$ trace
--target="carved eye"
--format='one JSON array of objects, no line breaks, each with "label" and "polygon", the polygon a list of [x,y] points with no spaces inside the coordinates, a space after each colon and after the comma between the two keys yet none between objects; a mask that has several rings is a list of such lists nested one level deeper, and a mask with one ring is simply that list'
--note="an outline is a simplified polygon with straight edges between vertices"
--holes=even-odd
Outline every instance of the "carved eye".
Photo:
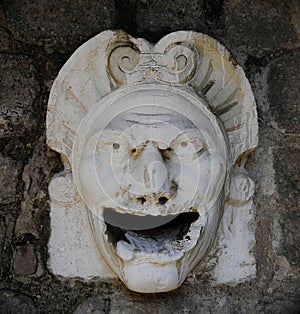
[{"label": "carved eye", "polygon": [[130,147],[128,142],[125,138],[114,132],[107,132],[100,134],[97,145],[97,155],[103,160],[112,165],[116,165],[121,164],[127,161],[130,154]]},{"label": "carved eye", "polygon": [[181,144],[180,144],[182,148],[187,148],[188,147],[188,143],[186,142],[181,142]]},{"label": "carved eye", "polygon": [[172,143],[171,147],[174,152],[181,162],[190,162],[192,161],[201,155],[205,150],[205,146],[197,139],[187,139],[185,136],[182,140],[182,138],[178,138]]},{"label": "carved eye", "polygon": [[112,147],[113,147],[114,150],[118,150],[120,148],[120,144],[118,143],[113,143]]},{"label": "carved eye", "polygon": [[121,139],[117,141],[116,141],[111,144],[111,155],[112,161],[118,162],[128,158],[130,152],[130,148],[128,143],[125,140]]},{"label": "carved eye", "polygon": [[110,143],[110,152],[108,152],[108,156],[110,157],[110,161],[112,165],[116,165],[121,164],[128,161],[128,159],[130,155],[130,148],[128,143],[124,141],[119,140],[115,142],[114,141],[111,145]]}]

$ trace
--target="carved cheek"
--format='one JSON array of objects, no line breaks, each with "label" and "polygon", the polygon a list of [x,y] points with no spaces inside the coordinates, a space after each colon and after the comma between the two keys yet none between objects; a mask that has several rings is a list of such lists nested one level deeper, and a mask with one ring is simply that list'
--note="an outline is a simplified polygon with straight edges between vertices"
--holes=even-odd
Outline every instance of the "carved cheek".
[{"label": "carved cheek", "polygon": [[210,180],[211,165],[209,160],[201,160],[197,159],[192,162],[181,164],[181,173],[179,183],[178,181],[179,186],[179,190],[181,190],[185,193],[188,198],[192,198],[203,199],[205,195],[205,191],[206,191],[208,187],[208,183]]},{"label": "carved cheek", "polygon": [[93,156],[89,155],[90,156],[84,156],[81,161],[79,170],[80,186],[79,193],[84,197],[82,198],[86,201],[87,199],[89,204],[86,205],[92,204],[96,203],[98,198],[99,185],[97,176],[95,172],[95,160]]},{"label": "carved cheek", "polygon": [[226,170],[224,161],[218,154],[213,157],[208,153],[205,156],[201,156],[189,163],[182,163],[179,165],[172,167],[170,178],[175,178],[175,180],[178,185],[177,199],[188,200],[193,199],[196,203],[201,204],[201,203],[206,204],[213,202],[216,194],[219,195],[223,186]]},{"label": "carved cheek", "polygon": [[107,196],[104,198],[113,198],[117,196],[117,195],[120,191],[122,187],[123,183],[122,181],[124,177],[124,166],[117,165],[113,165],[109,162],[105,160],[98,158],[97,166],[98,164],[97,171],[98,179],[101,185],[101,191]]},{"label": "carved cheek", "polygon": [[212,157],[211,166],[211,185],[208,190],[208,197],[212,199],[215,199],[220,193],[224,185],[227,170],[226,167],[226,162],[224,158],[219,154],[216,154],[213,159]]},{"label": "carved cheek", "polygon": [[83,158],[80,164],[80,169],[81,193],[83,197],[86,201],[86,205],[92,209],[101,205],[101,202],[110,198],[116,194],[119,190],[119,185],[114,175],[113,169],[110,163],[104,160],[99,157],[90,155]]}]

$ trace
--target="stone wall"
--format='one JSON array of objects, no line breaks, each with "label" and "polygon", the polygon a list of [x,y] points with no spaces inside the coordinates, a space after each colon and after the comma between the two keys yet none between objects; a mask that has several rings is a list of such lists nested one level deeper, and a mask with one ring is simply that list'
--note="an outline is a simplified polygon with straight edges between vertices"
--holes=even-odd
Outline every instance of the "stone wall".
[{"label": "stone wall", "polygon": [[[32,1],[2,0],[0,7],[0,191],[0,313],[7,313],[298,313],[300,309],[299,300],[299,202],[299,152],[300,148],[299,95],[300,52],[299,48],[300,26],[300,6],[297,0],[275,0],[271,1],[255,0],[126,0],[122,1],[66,0],[48,0]],[[50,230],[48,195],[48,183],[53,174],[60,171],[62,166],[59,156],[47,148],[45,141],[45,120],[48,96],[53,81],[61,67],[79,45],[103,30],[122,28],[133,36],[142,37],[154,43],[172,30],[193,30],[210,35],[220,41],[232,54],[244,69],[252,87],[258,106],[260,133],[259,147],[249,160],[248,168],[256,184],[256,248],[257,278],[234,287],[222,285],[213,285],[209,279],[197,274],[191,275],[179,289],[169,293],[142,295],[128,291],[121,283],[115,280],[85,282],[81,280],[68,280],[54,276],[47,268],[47,246]]]}]

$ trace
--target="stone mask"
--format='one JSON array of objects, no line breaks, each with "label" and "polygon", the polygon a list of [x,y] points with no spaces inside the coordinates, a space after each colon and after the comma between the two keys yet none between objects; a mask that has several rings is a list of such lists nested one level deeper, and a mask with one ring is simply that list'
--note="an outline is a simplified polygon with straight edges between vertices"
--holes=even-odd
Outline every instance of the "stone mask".
[{"label": "stone mask", "polygon": [[[169,35],[153,47],[144,40],[136,40],[123,33],[104,32],[94,39],[76,52],[65,71],[54,84],[50,98],[48,120],[48,139],[50,146],[65,155],[65,165],[70,169],[80,201],[87,211],[92,232],[99,251],[105,262],[130,290],[141,292],[162,292],[177,288],[197,264],[204,259],[213,242],[229,191],[230,175],[239,156],[252,148],[257,140],[249,135],[249,125],[255,128],[256,112],[252,94],[242,89],[248,84],[221,53],[216,56],[217,47],[211,52],[216,62],[205,58],[207,51],[205,45],[217,45],[212,39],[196,33],[180,32]],[[98,49],[107,49],[102,61]],[[70,78],[70,67],[75,69],[76,75]],[[216,68],[223,57],[222,68]],[[201,42],[196,40],[197,35],[201,37]],[[59,128],[54,131],[54,124]],[[50,109],[55,105],[56,111]],[[59,117],[57,111],[63,113]]]}]

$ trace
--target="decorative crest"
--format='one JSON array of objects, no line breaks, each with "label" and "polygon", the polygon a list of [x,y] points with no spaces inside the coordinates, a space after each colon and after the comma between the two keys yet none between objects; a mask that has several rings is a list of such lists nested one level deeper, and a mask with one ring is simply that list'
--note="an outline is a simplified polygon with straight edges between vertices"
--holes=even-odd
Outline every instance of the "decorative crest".
[{"label": "decorative crest", "polygon": [[110,73],[116,82],[122,85],[152,81],[156,81],[167,84],[178,85],[187,84],[193,77],[197,63],[197,51],[194,50],[182,44],[173,44],[166,48],[163,52],[155,51],[155,47],[151,47],[150,51],[141,51],[137,49],[139,48],[122,45],[118,46],[110,53],[108,62]]}]

